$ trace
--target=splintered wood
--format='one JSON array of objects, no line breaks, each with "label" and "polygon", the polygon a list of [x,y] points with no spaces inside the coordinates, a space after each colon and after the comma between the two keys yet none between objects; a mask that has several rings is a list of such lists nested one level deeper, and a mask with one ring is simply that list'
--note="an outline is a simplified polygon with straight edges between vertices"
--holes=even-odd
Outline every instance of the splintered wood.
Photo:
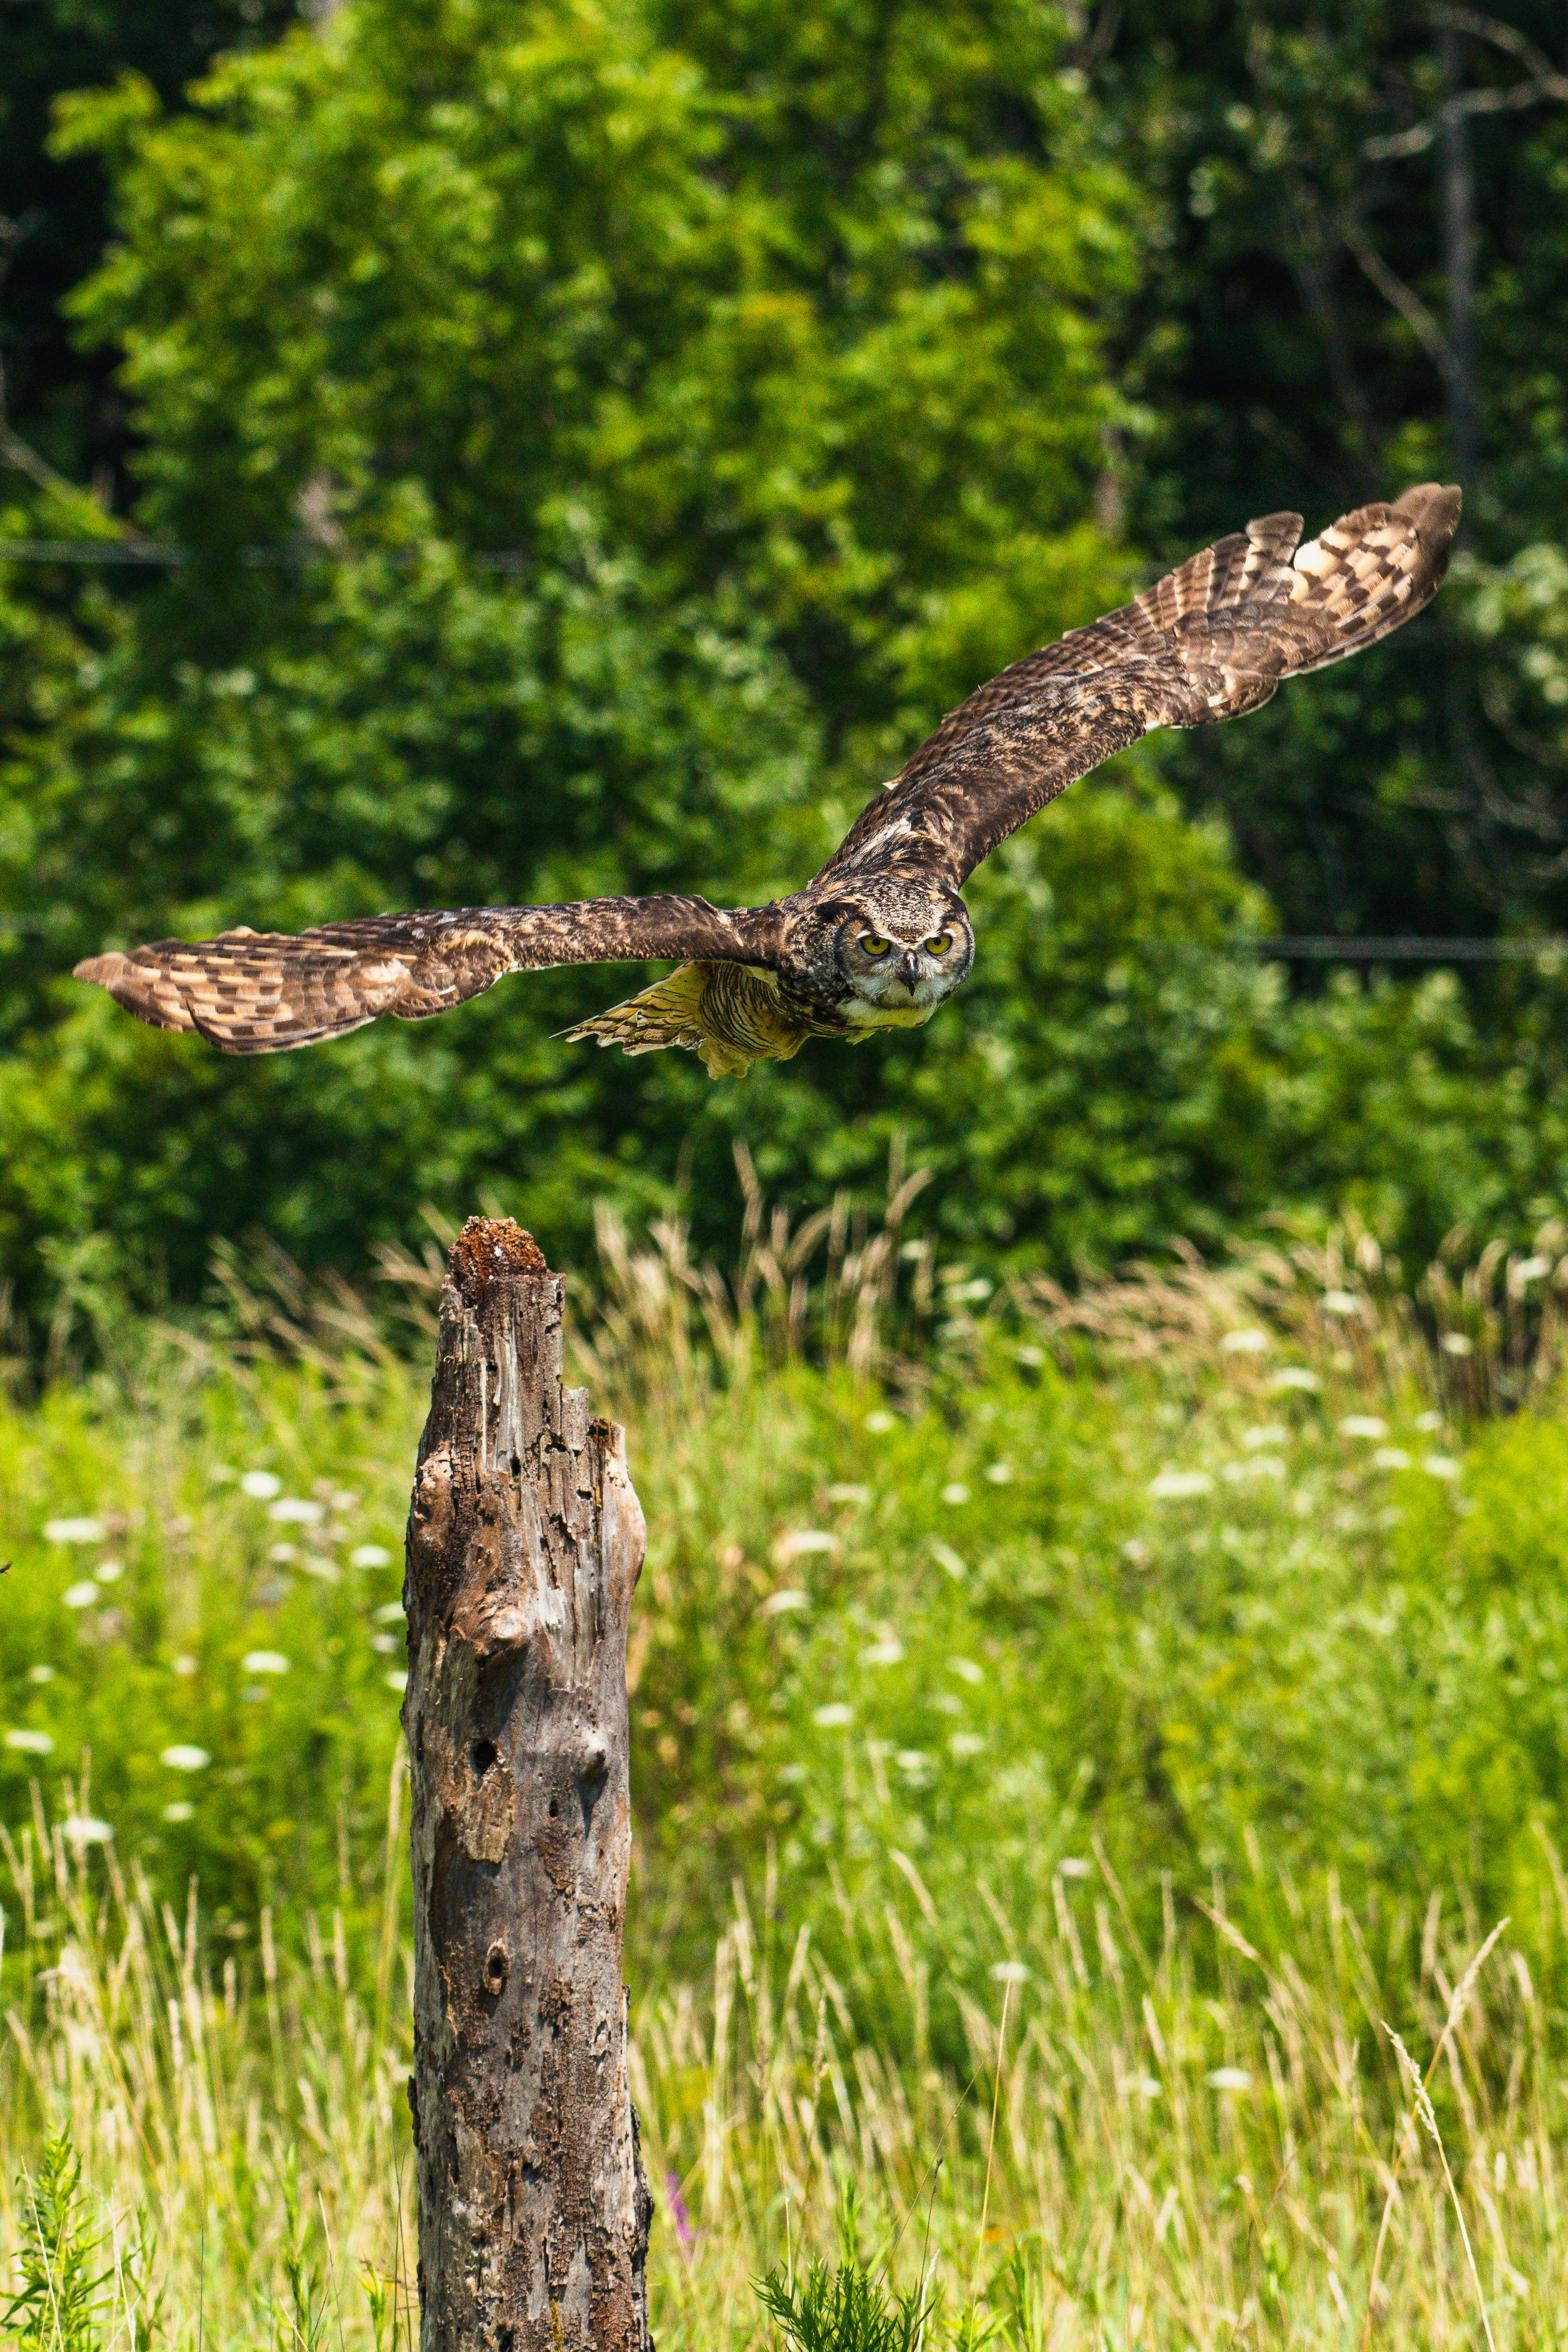
[{"label": "splintered wood", "polygon": [[402,1717],[410,1749],[416,1950],[415,2121],[423,2352],[648,2352],[645,2271],[649,2208],[628,2084],[622,1948],[630,1840],[625,1664],[629,1611],[647,1533],[616,1425],[591,1418],[587,1393],[561,1386],[563,1284],[516,1223],[474,1219],[455,1243],[442,1297],[437,1362],[408,1519],[406,1593],[410,1671]]}]

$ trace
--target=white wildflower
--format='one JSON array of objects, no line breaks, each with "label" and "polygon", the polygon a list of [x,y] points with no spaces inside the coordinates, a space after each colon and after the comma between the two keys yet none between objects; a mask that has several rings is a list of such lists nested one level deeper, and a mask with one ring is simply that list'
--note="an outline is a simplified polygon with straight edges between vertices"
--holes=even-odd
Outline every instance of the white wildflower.
[{"label": "white wildflower", "polygon": [[795,1611],[806,1610],[809,1606],[809,1596],[803,1591],[796,1589],[784,1589],[771,1593],[761,1604],[759,1613],[763,1616],[772,1616]]},{"label": "white wildflower", "polygon": [[930,1544],[932,1556],[949,1577],[959,1581],[965,1580],[968,1573],[967,1565],[960,1555],[950,1546],[939,1539],[933,1538]]},{"label": "white wildflower", "polygon": [[1246,1328],[1228,1332],[1223,1336],[1219,1343],[1221,1351],[1229,1354],[1258,1354],[1266,1352],[1270,1343],[1268,1337],[1264,1331],[1255,1328]]},{"label": "white wildflower", "polygon": [[259,1649],[245,1653],[240,1661],[242,1670],[252,1675],[279,1675],[290,1671],[290,1662],[287,1656],[276,1651]]},{"label": "white wildflower", "polygon": [[812,1720],[817,1727],[826,1728],[847,1726],[852,1719],[852,1709],[847,1705],[840,1703],[833,1703],[819,1707],[813,1711]]},{"label": "white wildflower", "polygon": [[96,1817],[73,1815],[63,1821],[59,1826],[66,1840],[79,1850],[93,1844],[105,1844],[112,1841],[115,1832],[111,1824]]},{"label": "white wildflower", "polygon": [[1366,1414],[1352,1414],[1342,1418],[1338,1424],[1338,1432],[1342,1437],[1378,1441],[1387,1435],[1387,1423],[1378,1416]]},{"label": "white wildflower", "polygon": [[304,1573],[324,1583],[336,1584],[341,1581],[341,1572],[334,1559],[321,1554],[307,1554],[300,1563]]},{"label": "white wildflower", "polygon": [[1319,1377],[1303,1366],[1286,1366],[1274,1374],[1269,1383],[1270,1390],[1277,1392],[1291,1391],[1306,1393],[1315,1393],[1321,1390],[1321,1382]]},{"label": "white wildflower", "polygon": [[1028,1980],[1030,1974],[1028,1968],[1020,1961],[1015,1959],[994,1964],[989,1970],[992,1979],[1000,1983],[1013,1985],[1021,1984]]},{"label": "white wildflower", "polygon": [[181,1654],[174,1656],[171,1662],[172,1670],[177,1676],[185,1677],[194,1675],[197,1670],[197,1660],[188,1655]]},{"label": "white wildflower", "polygon": [[29,1668],[27,1675],[28,1682],[36,1685],[44,1685],[57,1678],[57,1670],[53,1665],[46,1664],[37,1664]]},{"label": "white wildflower", "polygon": [[289,1565],[299,1558],[298,1547],[287,1542],[280,1542],[269,1548],[267,1556],[270,1562],[280,1565]]},{"label": "white wildflower", "polygon": [[1439,1345],[1444,1352],[1458,1359],[1467,1358],[1474,1353],[1474,1341],[1467,1335],[1458,1331],[1447,1331],[1440,1336]]},{"label": "white wildflower", "polygon": [[986,1743],[982,1737],[972,1732],[957,1731],[950,1736],[949,1745],[952,1752],[956,1758],[970,1758],[982,1753]]},{"label": "white wildflower", "polygon": [[118,1559],[107,1559],[100,1561],[93,1571],[94,1580],[102,1586],[121,1580],[124,1573],[123,1564]]},{"label": "white wildflower", "polygon": [[55,1743],[52,1736],[45,1730],[24,1727],[5,1731],[4,1743],[6,1748],[45,1757],[53,1752]]},{"label": "white wildflower", "polygon": [[1411,1457],[1407,1451],[1398,1446],[1382,1446],[1375,1451],[1372,1458],[1374,1466],[1383,1469],[1398,1471],[1408,1468],[1411,1464]]},{"label": "white wildflower", "polygon": [[942,1502],[951,1506],[963,1506],[971,1499],[971,1491],[967,1485],[961,1481],[953,1481],[944,1486],[941,1490],[941,1498]]},{"label": "white wildflower", "polygon": [[1085,1858],[1074,1856],[1067,1856],[1060,1859],[1057,1866],[1059,1875],[1068,1879],[1083,1879],[1091,1874],[1091,1864]]},{"label": "white wildflower", "polygon": [[245,1473],[239,1480],[240,1488],[247,1495],[258,1500],[268,1500],[280,1494],[282,1480],[270,1471],[252,1470]]},{"label": "white wildflower", "polygon": [[400,1600],[380,1605],[373,1613],[374,1622],[383,1624],[393,1624],[402,1621],[405,1615],[404,1605]]},{"label": "white wildflower", "polygon": [[1215,2090],[1230,2092],[1245,2091],[1250,2087],[1252,2079],[1250,2073],[1246,2070],[1230,2066],[1221,2066],[1207,2073],[1205,2079],[1207,2085]]},{"label": "white wildflower", "polygon": [[1423,1457],[1421,1467],[1429,1475],[1443,1480],[1455,1480],[1460,1475],[1461,1465],[1451,1457],[1433,1453]]},{"label": "white wildflower", "polygon": [[891,1413],[879,1409],[866,1414],[863,1425],[867,1432],[879,1435],[889,1433],[897,1427],[896,1417]]},{"label": "white wildflower", "polygon": [[285,1496],[269,1504],[267,1516],[271,1521],[314,1527],[324,1517],[324,1506],[318,1501],[297,1497]]},{"label": "white wildflower", "polygon": [[195,1808],[189,1801],[173,1801],[162,1809],[162,1818],[166,1823],[176,1824],[192,1820]]},{"label": "white wildflower", "polygon": [[1201,1471],[1168,1470],[1158,1475],[1150,1482],[1149,1493],[1158,1499],[1173,1499],[1195,1497],[1212,1492],[1213,1479],[1207,1473]]},{"label": "white wildflower", "polygon": [[94,1518],[86,1517],[68,1517],[49,1520],[44,1525],[43,1535],[47,1541],[64,1546],[92,1544],[101,1540],[105,1531],[100,1522]]},{"label": "white wildflower", "polygon": [[165,1767],[187,1773],[203,1769],[212,1761],[208,1751],[197,1745],[176,1743],[161,1751],[160,1760]]},{"label": "white wildflower", "polygon": [[889,1637],[868,1647],[862,1654],[862,1663],[868,1664],[882,1664],[900,1663],[906,1654],[901,1643],[896,1637]]},{"label": "white wildflower", "polygon": [[1321,1304],[1326,1313],[1338,1317],[1359,1315],[1363,1310],[1362,1302],[1354,1294],[1337,1289],[1325,1292]]},{"label": "white wildflower", "polygon": [[1250,1426],[1243,1432],[1241,1441],[1245,1449],[1254,1451],[1263,1447],[1279,1446],[1289,1443],[1289,1433],[1284,1425],[1277,1423]]},{"label": "white wildflower", "polygon": [[61,1597],[65,1606],[74,1610],[84,1609],[94,1605],[100,1599],[100,1590],[95,1581],[89,1580],[76,1582],[66,1588]]},{"label": "white wildflower", "polygon": [[406,1691],[408,1677],[406,1670],[388,1671],[383,1679],[388,1688],[400,1695]]},{"label": "white wildflower", "polygon": [[827,1486],[826,1490],[826,1498],[835,1504],[858,1506],[864,1506],[871,1500],[871,1489],[864,1485],[850,1483],[838,1483]]},{"label": "white wildflower", "polygon": [[1012,1465],[1005,1460],[999,1460],[987,1466],[983,1475],[990,1482],[999,1486],[1011,1483],[1015,1475]]},{"label": "white wildflower", "polygon": [[349,1555],[350,1565],[357,1569],[372,1569],[390,1565],[394,1555],[384,1547],[373,1543],[357,1546]]},{"label": "white wildflower", "polygon": [[800,1556],[816,1554],[830,1554],[838,1549],[838,1538],[830,1531],[804,1528],[784,1531],[776,1539],[773,1548],[773,1557],[782,1564]]},{"label": "white wildflower", "polygon": [[947,1661],[947,1670],[971,1685],[978,1685],[985,1679],[984,1671],[981,1666],[968,1657],[955,1655]]}]

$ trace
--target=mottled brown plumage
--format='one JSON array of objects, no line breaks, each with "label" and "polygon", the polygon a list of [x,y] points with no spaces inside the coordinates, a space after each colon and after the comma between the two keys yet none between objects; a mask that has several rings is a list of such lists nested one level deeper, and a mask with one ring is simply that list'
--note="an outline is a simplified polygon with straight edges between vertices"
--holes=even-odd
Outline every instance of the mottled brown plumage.
[{"label": "mottled brown plumage", "polygon": [[968,973],[974,948],[961,887],[983,858],[1079,777],[1154,727],[1205,724],[1260,708],[1282,682],[1362,650],[1423,608],[1442,580],[1461,504],[1458,489],[1423,484],[1394,502],[1358,509],[1300,548],[1300,517],[1271,515],[1205,550],[1125,606],[1002,671],[951,713],[859,816],[826,866],[805,888],[767,907],[725,911],[689,897],[612,898],[553,906],[390,915],[330,924],[295,937],[237,930],[193,946],[172,940],[86,960],[76,971],[153,1025],[194,1032],[231,1054],[275,1052],[359,1027],[384,1013],[425,1019],[480,992],[504,973],[566,963],[684,959],[665,982],[568,1032],[635,1053],[671,1045],[699,1050],[714,1076],[794,1054],[811,1034],[858,1040],[876,1029],[921,1023]]}]

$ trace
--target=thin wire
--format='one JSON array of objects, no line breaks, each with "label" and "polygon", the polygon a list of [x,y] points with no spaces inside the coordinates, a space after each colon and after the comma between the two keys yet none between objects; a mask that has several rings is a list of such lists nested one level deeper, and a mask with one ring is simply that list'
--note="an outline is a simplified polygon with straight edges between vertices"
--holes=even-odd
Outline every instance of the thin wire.
[{"label": "thin wire", "polygon": [[1568,935],[1545,935],[1538,938],[1425,937],[1396,935],[1379,937],[1316,936],[1283,937],[1237,942],[1236,950],[1277,960],[1371,961],[1528,961],[1568,956]]},{"label": "thin wire", "polygon": [[[133,540],[0,541],[0,562],[51,563],[115,564],[151,569],[181,567],[192,560],[191,551],[182,546]],[[302,565],[306,563],[348,562],[373,555],[400,566],[410,567],[418,560],[419,550],[405,548],[332,548],[312,542],[295,546],[244,545],[235,551],[238,562],[247,567]],[[481,571],[514,572],[530,569],[535,560],[526,550],[469,551],[465,560]]]},{"label": "thin wire", "polygon": [[[1552,962],[1568,957],[1568,935],[1546,935],[1532,939],[1468,937],[1287,937],[1235,941],[1216,950],[1219,954],[1251,956],[1278,961],[1366,962],[1420,961],[1435,962],[1531,961]],[[0,936],[40,933],[57,927],[63,918],[59,913],[45,916],[0,913]]]}]

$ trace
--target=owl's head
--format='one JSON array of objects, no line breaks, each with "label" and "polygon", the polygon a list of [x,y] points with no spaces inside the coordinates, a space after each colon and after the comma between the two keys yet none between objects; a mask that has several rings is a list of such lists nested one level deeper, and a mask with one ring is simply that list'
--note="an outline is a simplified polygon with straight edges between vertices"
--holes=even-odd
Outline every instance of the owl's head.
[{"label": "owl's head", "polygon": [[846,904],[835,935],[834,956],[841,980],[847,984],[848,996],[841,1008],[858,1026],[903,1025],[924,1020],[964,980],[973,965],[975,941],[967,911],[957,894],[904,886],[867,891]]}]

